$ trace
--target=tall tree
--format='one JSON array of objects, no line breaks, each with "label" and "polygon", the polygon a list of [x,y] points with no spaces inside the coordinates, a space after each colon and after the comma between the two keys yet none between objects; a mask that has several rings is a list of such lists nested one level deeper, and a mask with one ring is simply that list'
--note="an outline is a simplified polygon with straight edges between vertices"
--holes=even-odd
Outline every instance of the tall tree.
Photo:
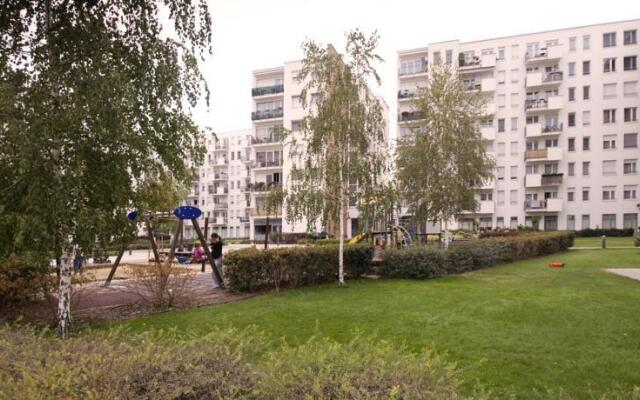
[{"label": "tall tree", "polygon": [[485,101],[480,93],[467,90],[455,69],[447,64],[437,64],[430,67],[427,86],[421,91],[414,104],[415,117],[409,125],[414,135],[399,142],[397,152],[397,176],[403,198],[408,202],[409,210],[417,221],[441,221],[445,227],[445,238],[448,238],[448,222],[462,212],[475,209],[477,205],[474,196],[474,188],[483,181],[493,177],[494,160],[485,152],[485,143],[478,129],[478,123],[484,116],[484,107]]},{"label": "tall tree", "polygon": [[286,194],[282,187],[279,183],[273,183],[266,189],[268,189],[264,202],[264,210],[266,215],[266,219],[265,224],[266,225],[265,236],[264,248],[267,249],[269,241],[269,235],[271,230],[270,217],[271,215],[275,215],[277,218],[278,213],[282,208]]},{"label": "tall tree", "polygon": [[380,37],[375,33],[369,36],[356,29],[346,35],[345,57],[341,55],[331,46],[326,46],[310,41],[303,44],[304,55],[299,80],[304,83],[301,97],[305,115],[301,123],[302,131],[289,134],[293,169],[286,203],[288,219],[294,221],[306,218],[310,231],[319,220],[325,227],[331,224],[338,225],[340,247],[338,273],[340,286],[344,286],[344,251],[345,227],[350,201],[356,201],[374,187],[386,164],[383,152],[386,128],[386,123],[383,108],[378,99],[370,93],[368,86],[369,80],[380,84],[380,79],[372,64],[382,60],[375,52]]},{"label": "tall tree", "polygon": [[[144,209],[149,197],[146,182],[160,181],[169,176],[177,182],[188,184],[193,172],[184,161],[187,157],[200,163],[203,155],[202,130],[192,121],[191,110],[201,98],[208,99],[208,92],[198,68],[199,61],[210,49],[211,23],[206,1],[165,0],[132,2],[128,1],[8,0],[0,5],[0,171],[0,228],[5,240],[0,241],[0,258],[30,250],[60,258],[59,329],[63,336],[69,332],[71,322],[70,297],[70,266],[76,247],[90,252],[97,239],[108,242],[133,230],[124,217],[128,208]],[[172,25],[169,33],[160,18],[164,10]]]}]

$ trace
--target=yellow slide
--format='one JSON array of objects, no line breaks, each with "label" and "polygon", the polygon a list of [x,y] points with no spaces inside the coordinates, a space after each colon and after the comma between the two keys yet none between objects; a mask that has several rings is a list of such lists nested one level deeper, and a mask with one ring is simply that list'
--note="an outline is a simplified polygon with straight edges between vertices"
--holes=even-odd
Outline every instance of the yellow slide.
[{"label": "yellow slide", "polygon": [[365,239],[367,235],[366,232],[364,232],[355,236],[348,241],[348,243],[349,245],[356,244],[360,242]]}]

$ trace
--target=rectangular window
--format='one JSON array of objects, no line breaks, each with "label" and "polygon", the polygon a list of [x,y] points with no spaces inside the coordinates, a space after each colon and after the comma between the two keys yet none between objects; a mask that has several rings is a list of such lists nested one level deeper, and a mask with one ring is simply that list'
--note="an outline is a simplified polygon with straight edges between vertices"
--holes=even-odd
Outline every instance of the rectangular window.
[{"label": "rectangular window", "polygon": [[511,120],[511,131],[517,131],[518,129],[518,118],[516,117],[512,117]]},{"label": "rectangular window", "polygon": [[575,162],[569,162],[568,165],[568,176],[572,176],[571,177],[575,176]]},{"label": "rectangular window", "polygon": [[623,135],[623,144],[624,148],[637,148],[638,146],[638,134],[636,133],[627,133]]},{"label": "rectangular window", "polygon": [[607,150],[610,149],[615,149],[616,147],[616,135],[604,135],[603,138],[603,149]]},{"label": "rectangular window", "polygon": [[623,60],[623,67],[624,71],[629,71],[638,69],[637,68],[637,56],[625,56]]},{"label": "rectangular window", "polygon": [[576,37],[570,37],[569,40],[569,51],[572,52],[576,50]]},{"label": "rectangular window", "polygon": [[590,124],[590,111],[583,111],[582,114],[582,122],[583,126],[589,126]]},{"label": "rectangular window", "polygon": [[602,214],[602,228],[605,229],[616,229],[616,214]]},{"label": "rectangular window", "polygon": [[626,229],[636,229],[638,226],[638,214],[636,213],[627,213],[623,214],[623,228]]},{"label": "rectangular window", "polygon": [[583,75],[590,75],[590,62],[588,59],[587,61],[583,61],[582,66]]},{"label": "rectangular window", "polygon": [[624,33],[624,45],[632,45],[637,43],[637,30],[633,29],[635,30],[625,30]]},{"label": "rectangular window", "polygon": [[604,160],[603,163],[603,175],[608,176],[615,176],[616,174],[617,164],[616,160]]},{"label": "rectangular window", "polygon": [[627,122],[633,122],[637,121],[637,107],[626,107],[628,108],[624,108],[624,121]]},{"label": "rectangular window", "polygon": [[511,45],[511,60],[518,60],[519,58],[519,45],[517,44],[513,45]]},{"label": "rectangular window", "polygon": [[504,206],[505,202],[505,194],[504,190],[498,190],[497,193],[497,205],[500,206]]},{"label": "rectangular window", "polygon": [[510,166],[510,179],[513,180],[517,180],[518,174],[518,166],[516,165],[514,166]]},{"label": "rectangular window", "polygon": [[499,119],[498,120],[498,132],[505,132],[505,119],[501,118]]},{"label": "rectangular window", "polygon": [[510,73],[511,83],[518,83],[519,79],[519,69],[515,68],[517,69],[511,69]]},{"label": "rectangular window", "polygon": [[503,167],[497,167],[497,176],[498,180],[504,180],[505,176],[505,168]]},{"label": "rectangular window", "polygon": [[610,32],[608,33],[604,33],[603,36],[603,47],[615,47],[616,45],[616,32]]},{"label": "rectangular window", "polygon": [[516,216],[514,216],[510,218],[510,229],[517,229],[518,223],[518,217]]},{"label": "rectangular window", "polygon": [[590,215],[587,214],[583,214],[581,217],[581,229],[589,229],[590,227]]},{"label": "rectangular window", "polygon": [[569,188],[567,192],[567,199],[570,203],[571,202],[575,201],[575,193],[573,188]]},{"label": "rectangular window", "polygon": [[446,62],[447,64],[451,64],[453,60],[452,50],[446,50]]},{"label": "rectangular window", "polygon": [[498,47],[498,51],[497,60],[504,60],[505,58],[505,47]]},{"label": "rectangular window", "polygon": [[300,108],[301,106],[301,96],[297,95],[291,97],[292,104],[292,108]]},{"label": "rectangular window", "polygon": [[590,163],[589,161],[586,161],[582,162],[582,175],[585,176],[589,176],[590,174]]},{"label": "rectangular window", "polygon": [[582,201],[589,201],[590,195],[590,188],[588,187],[583,187],[582,190]]},{"label": "rectangular window", "polygon": [[496,222],[496,227],[499,228],[504,228],[504,217],[497,217]]},{"label": "rectangular window", "polygon": [[617,97],[617,84],[615,83],[606,83],[608,84],[603,84],[603,98],[606,99],[612,99]]},{"label": "rectangular window", "polygon": [[517,205],[517,195],[518,191],[516,190],[510,190],[510,204],[513,205]]},{"label": "rectangular window", "polygon": [[638,160],[636,159],[625,159],[623,163],[623,170],[625,175],[633,175],[637,174],[637,166]]},{"label": "rectangular window", "polygon": [[569,87],[568,90],[568,100],[571,101],[575,101],[575,87]]},{"label": "rectangular window", "polygon": [[510,102],[511,108],[517,108],[519,107],[519,103],[518,100],[519,94],[517,93],[511,93],[510,98]]},{"label": "rectangular window", "polygon": [[590,137],[583,137],[582,142],[582,147],[583,151],[589,151],[590,149]]},{"label": "rectangular window", "polygon": [[638,187],[637,185],[625,185],[623,188],[623,199],[626,200],[633,200],[637,199],[637,195]]},{"label": "rectangular window", "polygon": [[499,142],[497,146],[497,155],[500,156],[505,156],[505,151],[506,151],[505,147],[505,143],[503,142]]},{"label": "rectangular window", "polygon": [[637,89],[638,85],[638,81],[625,81],[623,85],[623,89],[624,97],[637,97],[638,93]]},{"label": "rectangular window", "polygon": [[603,123],[606,124],[615,123],[616,118],[616,110],[614,109],[607,109],[603,110]]},{"label": "rectangular window", "polygon": [[497,72],[497,83],[500,84],[504,84],[505,82],[505,71],[503,70]]},{"label": "rectangular window", "polygon": [[589,100],[590,96],[590,87],[589,85],[585,85],[584,87],[583,85],[583,100]]},{"label": "rectangular window", "polygon": [[575,230],[575,215],[567,215],[567,225],[566,229],[569,230]]},{"label": "rectangular window", "polygon": [[576,123],[576,116],[575,112],[570,112],[572,113],[568,113],[568,126],[571,127],[575,127]]},{"label": "rectangular window", "polygon": [[575,142],[575,138],[568,138],[568,151],[570,152],[574,152],[576,149]]},{"label": "rectangular window", "polygon": [[616,59],[615,57],[613,58],[604,58],[603,63],[603,72],[607,73],[611,72],[615,72],[616,68]]},{"label": "rectangular window", "polygon": [[504,108],[505,106],[505,95],[498,95],[497,98],[497,104],[499,108]]},{"label": "rectangular window", "polygon": [[512,141],[510,144],[510,154],[513,156],[517,156],[518,154],[518,142]]},{"label": "rectangular window", "polygon": [[574,62],[569,62],[568,65],[568,75],[571,76],[575,76],[576,74],[576,63]]},{"label": "rectangular window", "polygon": [[587,50],[590,49],[590,35],[584,35],[583,38],[583,50]]}]

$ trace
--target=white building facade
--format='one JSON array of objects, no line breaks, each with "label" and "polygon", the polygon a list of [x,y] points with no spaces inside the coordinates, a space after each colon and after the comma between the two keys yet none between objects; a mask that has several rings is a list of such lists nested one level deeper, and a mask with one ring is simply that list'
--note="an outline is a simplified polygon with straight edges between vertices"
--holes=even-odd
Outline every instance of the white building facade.
[{"label": "white building facade", "polygon": [[414,118],[412,99],[426,83],[430,62],[450,63],[456,66],[468,90],[478,90],[487,98],[487,118],[479,128],[486,142],[486,150],[496,158],[495,179],[477,190],[478,210],[459,217],[458,229],[530,226],[537,220],[541,229],[637,228],[640,208],[639,141],[640,124],[638,118],[640,73],[638,69],[640,19],[469,42],[450,41],[430,44],[425,48],[399,51],[398,88],[398,136],[411,135],[406,123]]}]

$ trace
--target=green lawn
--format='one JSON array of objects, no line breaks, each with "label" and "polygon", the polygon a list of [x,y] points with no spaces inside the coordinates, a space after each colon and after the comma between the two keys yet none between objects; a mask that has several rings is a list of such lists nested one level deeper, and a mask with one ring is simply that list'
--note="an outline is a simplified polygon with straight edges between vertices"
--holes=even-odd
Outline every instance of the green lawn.
[{"label": "green lawn", "polygon": [[[607,237],[607,247],[634,247],[634,237]],[[581,237],[575,239],[574,243],[574,247],[601,247],[601,237]]]},{"label": "green lawn", "polygon": [[[456,363],[463,375],[468,392],[478,383],[493,391],[497,398],[516,392],[518,398],[529,399],[548,389],[555,391],[562,389],[572,398],[586,398],[618,386],[626,390],[640,383],[640,282],[603,272],[602,267],[640,267],[640,250],[590,250],[572,251],[549,257],[508,264],[464,275],[426,281],[382,280],[364,280],[350,283],[347,289],[338,289],[332,285],[292,290],[262,296],[238,303],[161,314],[123,323],[136,331],[175,327],[206,333],[211,326],[231,324],[239,327],[256,325],[276,339],[281,338],[296,344],[316,332],[346,341],[356,329],[362,332],[376,332],[384,338],[406,343],[412,350],[431,347]],[[566,262],[565,269],[551,269],[546,266],[551,259]]]}]

